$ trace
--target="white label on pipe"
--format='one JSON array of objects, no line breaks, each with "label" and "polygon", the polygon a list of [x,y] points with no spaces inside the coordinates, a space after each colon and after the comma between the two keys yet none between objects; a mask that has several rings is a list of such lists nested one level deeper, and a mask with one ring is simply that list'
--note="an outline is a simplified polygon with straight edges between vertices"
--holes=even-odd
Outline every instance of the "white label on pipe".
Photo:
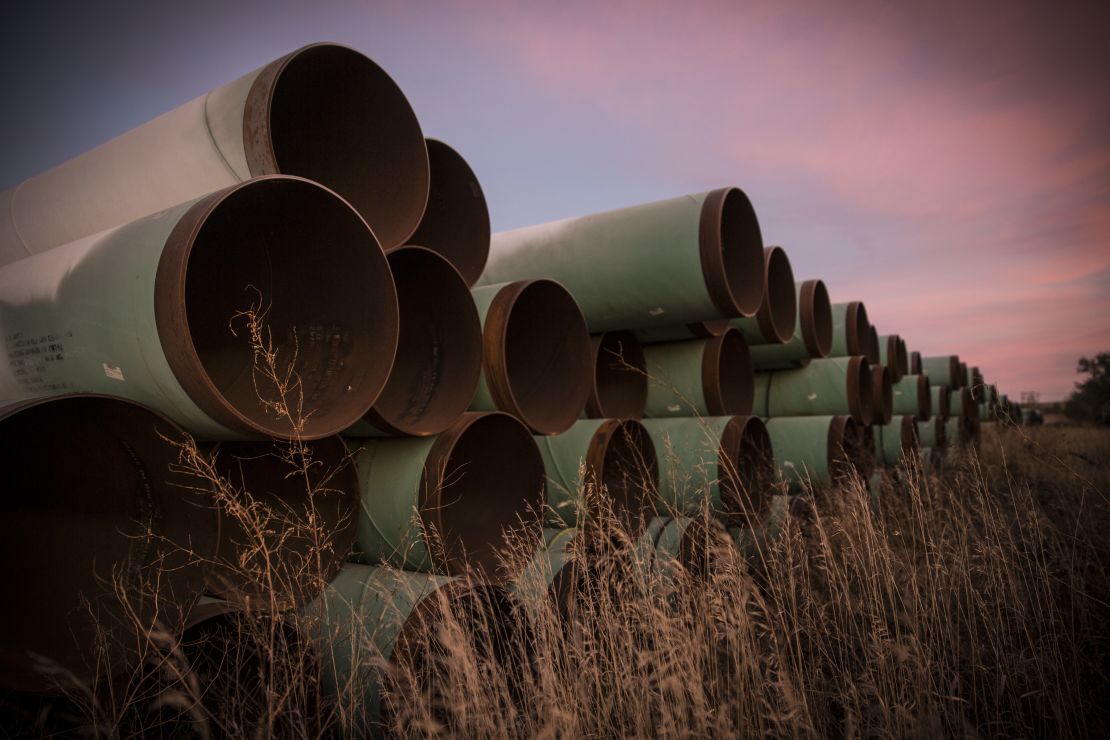
[{"label": "white label on pipe", "polygon": [[816,400],[818,396],[817,393],[813,392],[814,393],[810,393],[807,397],[807,400],[811,401]]},{"label": "white label on pipe", "polygon": [[671,404],[666,407],[669,412],[676,413],[681,410],[681,406],[678,404]]},{"label": "white label on pipe", "polygon": [[648,311],[649,315],[655,317],[661,315],[665,313],[664,309],[662,307],[658,307]]},{"label": "white label on pipe", "polygon": [[106,377],[124,382],[124,375],[121,368],[117,366],[113,366],[106,363],[102,363],[103,370]]}]

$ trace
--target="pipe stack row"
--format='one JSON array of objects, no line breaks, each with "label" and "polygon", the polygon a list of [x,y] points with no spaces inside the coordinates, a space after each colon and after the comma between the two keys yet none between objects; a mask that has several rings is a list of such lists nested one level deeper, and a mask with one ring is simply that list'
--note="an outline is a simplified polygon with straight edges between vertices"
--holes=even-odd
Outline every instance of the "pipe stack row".
[{"label": "pipe stack row", "polygon": [[[861,301],[833,304],[821,279],[797,281],[784,248],[765,245],[755,211],[745,192],[733,186],[493,235],[480,183],[463,158],[444,142],[426,138],[403,92],[375,62],[347,47],[317,43],[294,52],[0,194],[0,316],[5,344],[0,369],[0,430],[14,482],[5,501],[3,560],[18,571],[8,601],[34,605],[35,619],[9,609],[0,628],[0,680],[8,689],[43,693],[56,688],[43,659],[83,682],[111,679],[88,646],[108,624],[111,674],[124,674],[140,660],[126,635],[158,625],[178,634],[210,615],[264,611],[303,614],[332,692],[366,679],[365,716],[376,723],[386,711],[369,659],[419,655],[434,638],[442,607],[520,634],[513,597],[539,587],[565,599],[568,544],[575,536],[601,540],[614,520],[651,556],[695,564],[706,511],[741,545],[773,534],[786,508],[784,493],[897,464],[921,444],[938,461],[947,439],[975,445],[979,421],[1016,419],[1019,409],[954,356],[920,358],[896,334],[878,336]],[[513,568],[504,556],[512,540],[538,546],[534,562]],[[138,602],[122,606],[113,580]]]}]

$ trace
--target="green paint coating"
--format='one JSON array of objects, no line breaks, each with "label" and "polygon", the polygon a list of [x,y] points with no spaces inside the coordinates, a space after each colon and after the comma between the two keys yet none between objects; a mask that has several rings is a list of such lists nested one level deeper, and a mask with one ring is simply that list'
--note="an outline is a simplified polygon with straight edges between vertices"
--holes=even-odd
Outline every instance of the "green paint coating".
[{"label": "green paint coating", "polygon": [[649,385],[645,413],[646,417],[685,417],[709,414],[703,382],[703,361],[709,340],[701,339],[650,345],[643,348]]},{"label": "green paint coating", "polygon": [[534,557],[511,584],[511,591],[517,595],[519,602],[527,607],[540,604],[550,595],[550,588],[557,574],[569,561],[571,556],[568,550],[575,539],[579,530],[572,528],[563,529],[557,528],[544,528],[544,541],[542,546],[538,547]]},{"label": "green paint coating", "polygon": [[[942,418],[942,420],[946,420],[951,414],[951,409],[949,404],[942,400],[942,396],[951,401],[951,392],[948,386],[937,384],[931,380],[931,384],[930,388],[932,411],[933,416]],[[942,416],[942,409],[948,408],[948,416]]]},{"label": "green paint coating", "polygon": [[[832,311],[833,341],[829,357],[845,357],[850,355],[847,337],[847,313],[850,303],[835,303],[831,305]],[[860,344],[859,351],[863,353],[867,340],[866,336],[860,336],[859,340]],[[860,310],[864,310],[862,304]]]},{"label": "green paint coating", "polygon": [[835,416],[807,416],[801,417],[771,418],[766,420],[766,426],[771,439],[776,465],[780,475],[793,489],[809,481],[816,483],[826,483],[832,480],[829,456],[829,444],[830,428]]},{"label": "green paint coating", "polygon": [[885,466],[892,467],[901,464],[906,458],[906,453],[903,444],[902,434],[905,415],[893,417],[890,423],[883,425],[875,425],[874,431],[876,461]]},{"label": "green paint coating", "polygon": [[825,359],[815,359],[805,368],[756,373],[753,415],[763,417],[780,417],[849,415],[848,386],[854,380],[848,376],[848,368],[851,357],[834,357]]},{"label": "green paint coating", "polygon": [[795,363],[809,359],[810,354],[805,344],[802,333],[801,318],[802,313],[801,300],[803,281],[796,281],[795,285],[796,307],[797,305],[794,333],[790,340],[782,344],[768,344],[760,332],[755,318],[733,319],[729,324],[741,331],[750,346],[753,363],[757,371],[793,368]]},{"label": "green paint coating", "polygon": [[[506,287],[509,283],[501,283],[472,289],[471,293],[476,305],[484,334],[487,316],[491,304],[501,289]],[[487,383],[484,363],[470,408],[473,411],[491,411],[498,410]]]},{"label": "green paint coating", "polygon": [[892,413],[896,415],[908,415],[915,416],[919,415],[918,386],[920,375],[906,375],[899,381],[892,384]]},{"label": "green paint coating", "polygon": [[716,512],[723,511],[719,484],[726,472],[719,470],[718,457],[722,434],[734,416],[664,419],[647,419],[642,422],[652,440],[659,468],[659,491],[656,510],[661,514],[684,513],[698,513],[708,504]]},{"label": "green paint coating", "polygon": [[[922,449],[938,447],[937,430],[938,420],[934,418],[929,421],[924,422],[920,421],[916,422],[918,431],[919,443]],[[944,422],[938,422],[943,424]]]}]

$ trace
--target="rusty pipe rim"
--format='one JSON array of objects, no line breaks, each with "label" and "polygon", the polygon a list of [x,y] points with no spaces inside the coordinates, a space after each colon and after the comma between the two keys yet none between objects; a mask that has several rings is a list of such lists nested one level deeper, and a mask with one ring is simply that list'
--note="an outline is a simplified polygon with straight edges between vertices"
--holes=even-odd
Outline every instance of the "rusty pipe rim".
[{"label": "rusty pipe rim", "polygon": [[[0,519],[0,559],[10,565],[4,591],[11,607],[0,612],[0,686],[30,694],[50,693],[60,688],[53,676],[42,673],[30,652],[54,661],[86,686],[109,676],[127,675],[142,662],[135,647],[156,622],[175,635],[205,587],[209,564],[216,551],[218,527],[210,487],[179,470],[179,447],[188,437],[169,419],[134,402],[101,394],[83,393],[0,403],[0,439],[5,449],[6,470],[3,515]],[[128,601],[121,600],[112,586],[115,581],[128,588]],[[100,637],[105,641],[103,656],[92,647]]]},{"label": "rusty pipe rim", "polygon": [[821,279],[804,281],[799,288],[798,320],[804,345],[811,358],[826,358],[831,351],[833,339],[832,309],[827,289]]},{"label": "rusty pipe rim", "polygon": [[659,484],[658,463],[653,442],[645,427],[636,420],[608,419],[600,425],[590,441],[584,460],[587,476],[604,487],[614,517],[627,532],[637,536],[643,531],[654,514],[655,495]]},{"label": "rusty pipe rim", "polygon": [[364,419],[377,429],[394,435],[426,436],[442,432],[465,412],[473,398],[482,368],[482,330],[481,321],[467,283],[448,260],[432,250],[418,246],[406,246],[392,251],[387,258],[397,290],[400,326],[396,357],[385,387]]},{"label": "rusty pipe rim", "polygon": [[592,335],[591,342],[594,369],[590,391],[586,404],[586,415],[590,418],[612,418],[641,419],[644,414],[648,391],[645,356],[641,345],[632,331],[613,331]]},{"label": "rusty pipe rim", "polygon": [[571,294],[557,282],[545,279],[515,281],[504,286],[493,299],[488,310],[483,331],[483,367],[491,395],[498,409],[515,415],[535,434],[545,435],[561,433],[573,425],[586,405],[593,383],[594,364],[590,338],[585,319]]},{"label": "rusty pipe rim", "polygon": [[957,355],[951,355],[949,358],[949,381],[947,384],[953,389],[957,389],[962,386],[961,377],[961,363]]},{"label": "rusty pipe rim", "polygon": [[945,385],[941,385],[938,395],[939,403],[939,408],[937,411],[938,417],[945,421],[951,416],[951,388]]},{"label": "rusty pipe rim", "polygon": [[909,359],[906,343],[899,335],[897,346],[897,365],[900,371],[899,379],[904,376],[910,374]]},{"label": "rusty pipe rim", "polygon": [[[164,355],[176,379],[195,404],[213,420],[243,437],[325,438],[351,426],[373,404],[387,381],[398,342],[398,304],[392,276],[380,246],[362,218],[336,193],[303,178],[272,176],[247,181],[206,196],[187,210],[168,236],[156,271],[154,297],[155,321]],[[255,372],[257,358],[250,345],[248,327],[242,311],[255,310],[277,354],[277,375],[282,375],[290,361],[304,399],[303,429],[296,431],[293,422],[270,411],[260,399],[276,396],[274,384]]]},{"label": "rusty pipe rim", "polygon": [[858,301],[852,301],[847,304],[845,314],[845,323],[844,327],[847,351],[848,356],[864,355],[869,333],[871,327],[864,304]]},{"label": "rusty pipe rim", "polygon": [[904,456],[908,457],[917,453],[920,449],[920,441],[915,417],[910,415],[905,415],[901,417],[900,428],[900,445]]},{"label": "rusty pipe rim", "polygon": [[706,341],[702,361],[702,387],[708,413],[712,416],[744,415],[751,412],[754,399],[754,369],[749,348],[738,329],[731,328],[723,334]]},{"label": "rusty pipe rim", "polygon": [[885,338],[886,351],[885,356],[887,368],[889,366],[892,382],[896,382],[901,380],[905,373],[905,368],[902,367],[899,354],[900,338],[897,334],[893,334],[878,338],[880,342]]},{"label": "rusty pipe rim", "polygon": [[968,387],[967,374],[967,364],[961,361],[958,367],[958,387]]},{"label": "rusty pipe rim", "polygon": [[919,375],[923,375],[921,352],[915,351],[910,353],[909,358],[909,370],[910,374]]},{"label": "rusty pipe rim", "polygon": [[962,408],[962,415],[976,419],[979,418],[979,405],[974,401],[971,389],[967,387],[960,389]]},{"label": "rusty pipe rim", "polygon": [[546,501],[546,476],[543,460],[529,429],[515,417],[502,412],[469,412],[436,438],[426,458],[420,483],[418,510],[425,530],[439,539],[431,549],[437,568],[450,575],[464,574],[472,568],[493,582],[505,583],[517,574],[506,572],[499,554],[506,534],[515,527],[524,526],[542,535],[540,518]]},{"label": "rusty pipe rim", "polygon": [[872,424],[888,425],[893,419],[893,385],[891,381],[891,372],[889,367],[885,365],[876,365],[871,368],[873,400],[872,409]]},{"label": "rusty pipe rim", "polygon": [[869,330],[866,348],[865,355],[872,364],[879,364],[881,360],[879,338],[876,327],[872,324]]},{"label": "rusty pipe rim", "polygon": [[487,262],[491,237],[490,219],[486,200],[478,179],[464,158],[454,149],[445,143],[434,139],[426,139],[430,170],[430,187],[427,206],[416,230],[408,239],[408,243],[426,247],[440,254],[451,262],[470,288],[476,283]]},{"label": "rusty pipe rim", "polygon": [[846,376],[846,390],[849,413],[860,424],[871,424],[874,411],[874,402],[872,372],[871,365],[864,356],[853,356],[848,360]]},{"label": "rusty pipe rim", "polygon": [[763,241],[757,217],[748,196],[739,188],[729,187],[711,191],[703,202],[699,223],[699,250],[703,276],[710,299],[722,317],[751,317],[758,311],[763,295]]},{"label": "rusty pipe rim", "polygon": [[947,433],[947,426],[944,420],[938,417],[934,421],[936,425],[935,430],[935,445],[938,449],[942,449],[946,448],[948,444]]},{"label": "rusty pipe rim", "polygon": [[717,478],[724,518],[733,526],[750,527],[764,521],[770,512],[775,476],[775,465],[770,437],[763,420],[752,416],[734,416],[727,423],[721,433],[717,459]]},{"label": "rusty pipe rim", "polygon": [[793,337],[797,316],[798,304],[794,276],[790,262],[785,250],[778,246],[764,248],[764,295],[756,317],[761,336],[770,344],[779,344],[787,342]]},{"label": "rusty pipe rim", "polygon": [[353,49],[333,43],[319,43],[303,47],[263,67],[253,83],[246,99],[243,121],[243,138],[248,169],[253,177],[283,173],[316,181],[343,196],[367,221],[386,250],[404,243],[419,225],[428,200],[430,177],[428,150],[417,118],[401,89],[376,63]]},{"label": "rusty pipe rim", "polygon": [[924,375],[916,375],[917,397],[917,402],[918,410],[917,417],[919,421],[929,421],[932,416],[932,387],[929,377]]},{"label": "rusty pipe rim", "polygon": [[714,320],[709,320],[687,324],[687,329],[693,338],[710,338],[719,336],[727,331],[731,326],[730,319],[718,319]]}]

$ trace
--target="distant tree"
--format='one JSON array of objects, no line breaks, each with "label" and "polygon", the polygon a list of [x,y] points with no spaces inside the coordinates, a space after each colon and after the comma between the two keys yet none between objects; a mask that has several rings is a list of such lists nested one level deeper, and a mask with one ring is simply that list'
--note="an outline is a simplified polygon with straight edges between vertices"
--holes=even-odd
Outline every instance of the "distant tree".
[{"label": "distant tree", "polygon": [[1066,408],[1067,415],[1072,418],[1110,425],[1110,352],[1100,354],[1092,358],[1079,358],[1077,372],[1088,376],[1084,381],[1076,383],[1076,389],[1069,398]]}]

